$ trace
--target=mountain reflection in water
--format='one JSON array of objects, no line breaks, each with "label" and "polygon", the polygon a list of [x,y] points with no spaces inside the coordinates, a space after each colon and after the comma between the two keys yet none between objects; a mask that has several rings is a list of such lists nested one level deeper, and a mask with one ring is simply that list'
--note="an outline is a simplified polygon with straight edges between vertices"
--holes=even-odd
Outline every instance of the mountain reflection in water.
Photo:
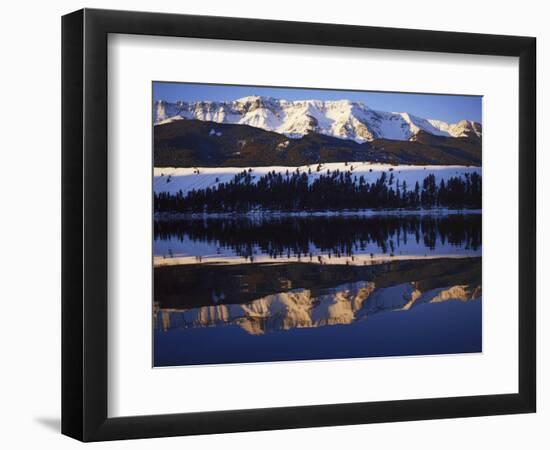
[{"label": "mountain reflection in water", "polygon": [[188,309],[167,309],[155,308],[155,326],[165,331],[172,328],[193,328],[231,325],[235,325],[245,330],[248,334],[255,335],[298,328],[312,328],[324,326],[350,324],[376,313],[395,311],[407,311],[418,305],[453,300],[466,301],[479,299],[481,295],[481,286],[457,285],[432,289],[425,292],[420,291],[416,283],[412,282],[377,289],[374,282],[361,281],[323,290],[316,295],[309,289],[298,289],[266,296],[245,304],[214,305]]},{"label": "mountain reflection in water", "polygon": [[466,353],[481,351],[481,214],[456,215],[318,216],[235,216],[156,220],[154,226],[154,366],[236,363],[406,355]]},{"label": "mountain reflection in water", "polygon": [[154,344],[154,365],[159,366],[343,358],[378,356],[481,352],[481,257],[474,258],[399,261],[371,266],[333,266],[302,263],[223,265],[204,264],[155,267]]}]

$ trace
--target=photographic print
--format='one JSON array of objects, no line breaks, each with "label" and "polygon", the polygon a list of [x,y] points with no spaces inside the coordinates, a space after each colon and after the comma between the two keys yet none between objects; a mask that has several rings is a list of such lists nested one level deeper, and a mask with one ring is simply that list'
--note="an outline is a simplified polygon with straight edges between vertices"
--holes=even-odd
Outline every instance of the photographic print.
[{"label": "photographic print", "polygon": [[168,366],[471,353],[482,352],[482,97],[476,96],[340,90],[167,82],[153,82],[152,115],[153,143],[153,366]]}]

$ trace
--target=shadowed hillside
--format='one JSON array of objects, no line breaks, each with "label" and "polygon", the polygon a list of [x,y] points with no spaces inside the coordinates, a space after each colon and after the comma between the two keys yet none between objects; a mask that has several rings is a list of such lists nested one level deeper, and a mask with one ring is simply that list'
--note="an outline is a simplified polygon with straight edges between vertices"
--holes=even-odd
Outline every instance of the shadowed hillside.
[{"label": "shadowed hillside", "polygon": [[194,120],[179,120],[154,127],[154,167],[228,167],[269,166],[275,165],[288,166],[347,161],[352,162],[364,161],[409,164],[466,165],[481,165],[481,139],[474,135],[468,137],[456,138],[436,136],[421,132],[410,141],[404,141],[381,139],[363,143],[314,133],[310,133],[299,139],[291,139],[284,135],[245,125],[223,124]]}]

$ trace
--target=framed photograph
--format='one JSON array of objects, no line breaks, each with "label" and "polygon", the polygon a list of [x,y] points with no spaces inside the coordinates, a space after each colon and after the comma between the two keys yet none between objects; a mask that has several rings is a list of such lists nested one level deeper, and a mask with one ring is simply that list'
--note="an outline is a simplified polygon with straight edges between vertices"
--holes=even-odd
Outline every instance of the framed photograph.
[{"label": "framed photograph", "polygon": [[63,168],[62,433],[83,441],[93,441],[536,412],[535,228],[536,38],[322,24],[84,9],[62,17]]}]

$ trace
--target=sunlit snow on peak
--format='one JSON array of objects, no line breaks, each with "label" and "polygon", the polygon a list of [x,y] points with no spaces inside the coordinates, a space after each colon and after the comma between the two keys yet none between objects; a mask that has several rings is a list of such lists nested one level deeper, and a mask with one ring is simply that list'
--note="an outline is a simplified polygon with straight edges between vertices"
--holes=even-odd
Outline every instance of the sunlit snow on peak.
[{"label": "sunlit snow on peak", "polygon": [[187,102],[183,101],[169,102],[161,100],[154,103],[154,120],[157,125],[179,120],[191,119],[223,123],[247,125],[284,134],[292,138],[298,138],[312,132],[360,142],[371,141],[375,139],[412,140],[418,133],[423,132],[438,136],[455,137],[481,136],[481,124],[467,120],[462,120],[454,124],[435,119],[424,119],[405,112],[389,112],[373,110],[363,103],[346,99],[334,100],[325,100],[308,99],[291,101],[269,97],[251,95],[231,101],[214,102],[210,101]]}]

